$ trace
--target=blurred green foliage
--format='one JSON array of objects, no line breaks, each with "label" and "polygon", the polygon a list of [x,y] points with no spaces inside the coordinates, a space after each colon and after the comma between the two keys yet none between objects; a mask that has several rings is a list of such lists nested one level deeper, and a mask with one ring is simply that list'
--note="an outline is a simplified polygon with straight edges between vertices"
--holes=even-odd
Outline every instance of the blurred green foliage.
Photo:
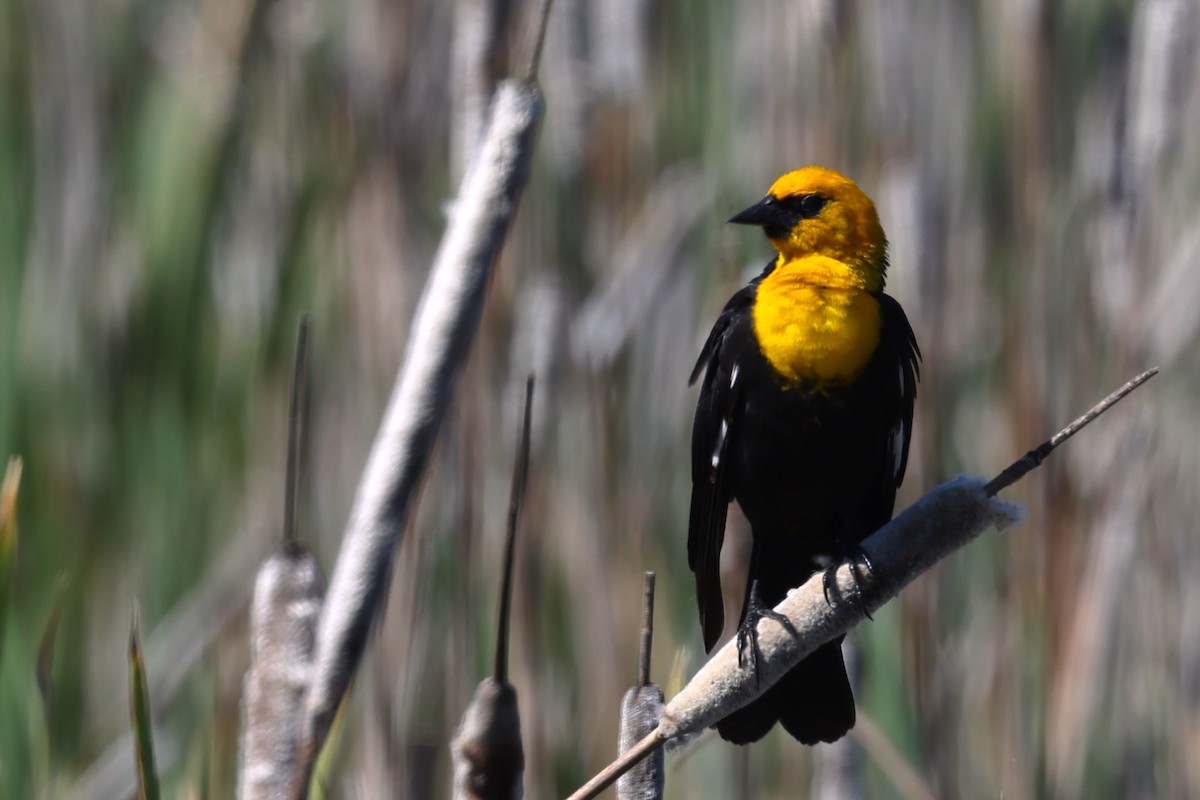
[{"label": "blurred green foliage", "polygon": [[[960,470],[992,474],[1151,361],[1165,373],[1011,492],[1030,506],[1026,525],[954,556],[853,636],[862,715],[937,796],[1184,796],[1200,794],[1200,572],[1196,336],[1200,122],[1200,12],[1183,0],[1082,0],[1004,4],[941,1],[558,2],[540,77],[549,104],[536,166],[419,514],[398,558],[389,612],[353,693],[329,795],[432,797],[448,786],[446,742],[489,658],[508,475],[523,376],[539,371],[534,467],[518,572],[512,678],[522,698],[529,797],[567,793],[614,755],[619,697],[633,679],[643,570],[660,574],[654,676],[671,693],[702,660],[685,541],[691,361],[722,302],[769,254],[760,238],[720,225],[786,170],[812,161],[851,173],[876,200],[893,245],[890,290],[907,306],[926,357],[913,456],[901,503]],[[0,796],[120,797],[134,786],[125,696],[125,625],[133,598],[143,607],[160,771],[168,795],[232,791],[241,675],[248,660],[243,615],[255,564],[280,534],[287,367],[296,315],[310,309],[315,322],[315,400],[303,532],[331,568],[357,476],[391,384],[458,173],[453,141],[480,112],[467,101],[482,80],[461,40],[481,1],[321,4],[316,0],[0,1],[0,457],[23,457],[22,528],[0,662]],[[789,797],[834,791],[901,797],[895,763],[866,735],[811,752],[778,735],[744,752],[707,738],[668,760],[669,797]],[[70,579],[54,652],[52,709],[43,709],[33,670],[60,574]],[[521,53],[531,8],[514,6],[512,52]],[[673,186],[689,188],[679,203],[646,201]]]}]

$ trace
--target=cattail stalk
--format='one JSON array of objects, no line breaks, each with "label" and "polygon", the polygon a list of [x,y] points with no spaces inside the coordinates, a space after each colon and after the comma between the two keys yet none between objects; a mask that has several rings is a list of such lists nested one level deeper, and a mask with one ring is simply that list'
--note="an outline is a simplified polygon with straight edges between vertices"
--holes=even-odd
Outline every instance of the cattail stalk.
[{"label": "cattail stalk", "polygon": [[[655,572],[647,572],[645,576],[643,614],[639,652],[638,683],[626,692],[622,702],[618,751],[622,753],[632,748],[642,739],[657,728],[664,703],[664,690],[649,680],[653,624]],[[617,800],[661,800],[664,789],[664,751],[660,748],[619,778],[617,782]]]},{"label": "cattail stalk", "polygon": [[459,800],[519,800],[523,795],[524,752],[522,743],[516,690],[508,681],[508,642],[516,537],[529,469],[531,416],[534,381],[531,375],[527,381],[521,439],[514,464],[498,616],[496,651],[493,675],[480,683],[464,715],[451,747],[454,770],[454,799]]},{"label": "cattail stalk", "polygon": [[316,622],[322,602],[323,576],[315,558],[299,539],[296,507],[303,469],[303,431],[307,402],[308,320],[302,318],[297,339],[289,417],[283,539],[277,550],[261,566],[256,581],[250,616],[252,654],[244,688],[243,729],[238,794],[242,800],[267,800],[285,797],[297,769],[304,699],[311,679]]}]

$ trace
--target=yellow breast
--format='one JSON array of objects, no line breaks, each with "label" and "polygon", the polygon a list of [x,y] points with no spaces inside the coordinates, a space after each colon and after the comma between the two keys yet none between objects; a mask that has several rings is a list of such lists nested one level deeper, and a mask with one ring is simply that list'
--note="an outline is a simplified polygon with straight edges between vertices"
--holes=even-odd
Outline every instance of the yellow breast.
[{"label": "yellow breast", "polygon": [[786,262],[781,259],[774,270],[759,284],[753,309],[754,330],[762,353],[786,383],[841,383],[853,381],[860,375],[878,346],[882,324],[880,304],[864,287],[861,280],[842,262],[822,256],[814,255]]}]

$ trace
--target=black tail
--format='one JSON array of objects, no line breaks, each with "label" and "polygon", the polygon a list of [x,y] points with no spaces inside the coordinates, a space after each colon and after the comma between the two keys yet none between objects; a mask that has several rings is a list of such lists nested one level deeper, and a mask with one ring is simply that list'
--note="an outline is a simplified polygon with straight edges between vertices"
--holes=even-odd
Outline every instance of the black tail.
[{"label": "black tail", "polygon": [[716,725],[721,738],[736,744],[746,744],[759,740],[779,721],[787,732],[803,744],[812,745],[818,742],[833,742],[846,734],[855,724],[855,703],[842,657],[840,639],[819,648],[802,661],[757,700],[731,714]]}]

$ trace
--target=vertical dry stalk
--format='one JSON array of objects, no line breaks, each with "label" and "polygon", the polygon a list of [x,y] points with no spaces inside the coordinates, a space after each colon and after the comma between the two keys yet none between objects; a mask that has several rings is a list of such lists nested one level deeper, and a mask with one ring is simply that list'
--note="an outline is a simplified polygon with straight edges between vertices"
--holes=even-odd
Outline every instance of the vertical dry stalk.
[{"label": "vertical dry stalk", "polygon": [[[650,657],[653,631],[653,616],[655,572],[646,572],[645,577],[645,589],[639,658],[638,683],[625,694],[622,701],[618,752],[626,752],[657,728],[665,697],[663,689],[649,680]],[[617,800],[661,800],[664,789],[664,753],[661,747],[617,780]]]},{"label": "vertical dry stalk", "polygon": [[521,438],[515,459],[508,517],[507,534],[500,592],[494,674],[479,685],[467,709],[451,747],[454,766],[454,782],[453,797],[457,800],[519,800],[523,795],[524,748],[522,743],[516,690],[508,682],[508,638],[516,538],[529,470],[531,417],[534,380],[531,374],[527,380]]},{"label": "vertical dry stalk", "polygon": [[528,176],[542,104],[538,90],[531,84],[508,79],[498,88],[481,151],[463,181],[414,322],[407,355],[360,482],[318,630],[316,669],[305,712],[304,763],[295,787],[296,797],[305,794],[311,765],[326,736],[334,714],[359,663],[372,624],[382,604],[396,547],[400,540],[430,454],[479,324],[485,293]]},{"label": "vertical dry stalk", "polygon": [[285,797],[297,768],[304,697],[311,679],[316,621],[321,607],[323,577],[315,558],[297,537],[296,503],[302,474],[303,432],[306,405],[308,321],[302,318],[297,339],[289,420],[283,543],[264,563],[258,572],[251,609],[252,662],[245,681],[243,735],[238,793],[241,800],[264,800]]}]

